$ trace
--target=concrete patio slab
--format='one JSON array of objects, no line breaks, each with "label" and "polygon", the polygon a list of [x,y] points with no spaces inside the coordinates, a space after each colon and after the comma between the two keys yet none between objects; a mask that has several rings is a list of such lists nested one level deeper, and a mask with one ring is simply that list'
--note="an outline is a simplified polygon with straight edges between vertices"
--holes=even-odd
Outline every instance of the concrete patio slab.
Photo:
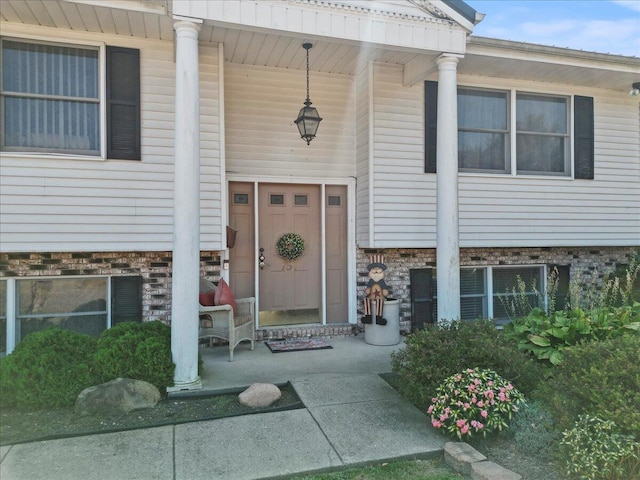
[{"label": "concrete patio slab", "polygon": [[173,426],[87,436],[14,445],[10,450],[0,465],[0,478],[9,480],[120,480],[125,479],[156,480],[173,480]]},{"label": "concrete patio slab", "polygon": [[313,374],[292,382],[299,397],[307,408],[330,405],[390,399],[399,397],[397,392],[377,374]]},{"label": "concrete patio slab", "polygon": [[217,390],[247,386],[253,383],[283,383],[306,377],[311,374],[336,374],[379,373],[391,371],[390,354],[404,347],[404,343],[394,346],[374,346],[366,344],[363,335],[341,338],[327,338],[328,343],[334,348],[325,350],[305,351],[281,353],[272,353],[263,342],[256,342],[256,349],[252,352],[247,345],[241,344],[235,349],[233,362],[228,361],[228,347],[224,346],[204,347],[200,349],[204,365],[202,375],[203,390]]},{"label": "concrete patio slab", "polygon": [[200,422],[175,426],[175,460],[176,480],[190,480],[218,478],[228,480],[248,480],[331,468],[342,465],[339,457],[307,410],[301,409],[288,411],[228,418],[209,422]]},{"label": "concrete patio slab", "polygon": [[1,463],[9,451],[11,447],[12,446],[1,446],[0,449],[0,461]]},{"label": "concrete patio slab", "polygon": [[410,403],[398,396],[394,399],[316,407],[308,409],[346,465],[374,461],[379,462],[397,458],[408,458],[413,457],[428,458],[442,454],[445,439],[432,429],[426,416]]}]

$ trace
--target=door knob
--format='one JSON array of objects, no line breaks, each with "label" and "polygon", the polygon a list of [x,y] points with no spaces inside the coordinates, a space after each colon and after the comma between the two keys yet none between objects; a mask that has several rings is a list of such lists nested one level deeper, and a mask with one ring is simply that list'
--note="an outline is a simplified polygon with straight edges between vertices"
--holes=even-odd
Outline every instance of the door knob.
[{"label": "door knob", "polygon": [[265,257],[263,253],[264,253],[264,248],[261,247],[259,250],[260,252],[260,254],[258,258],[259,262],[259,265],[260,269],[264,269],[265,265]]}]

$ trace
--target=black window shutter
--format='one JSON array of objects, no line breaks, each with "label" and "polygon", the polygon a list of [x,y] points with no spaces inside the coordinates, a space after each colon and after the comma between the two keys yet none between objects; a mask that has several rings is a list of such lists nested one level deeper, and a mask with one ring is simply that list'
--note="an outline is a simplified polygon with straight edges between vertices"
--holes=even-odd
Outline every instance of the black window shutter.
[{"label": "black window shutter", "polygon": [[594,179],[594,106],[592,97],[574,96],[574,150],[575,170],[574,175],[576,179]]},{"label": "black window shutter", "polygon": [[437,109],[438,83],[434,81],[425,81],[425,169],[425,173],[436,173],[436,151],[437,129]]},{"label": "black window shutter", "polygon": [[422,269],[410,269],[411,318],[412,328],[413,331],[424,329],[425,325],[433,323],[433,293],[432,268],[424,268]]},{"label": "black window shutter", "polygon": [[557,280],[558,284],[556,293],[555,308],[556,311],[560,311],[565,309],[569,300],[570,267],[570,265],[549,265],[548,267],[550,274],[556,268],[558,273]]},{"label": "black window shutter", "polygon": [[140,123],[140,51],[135,49],[107,46],[106,51],[106,93],[107,101],[106,105],[107,115],[107,157],[111,159],[141,160]]},{"label": "black window shutter", "polygon": [[113,326],[119,323],[129,321],[142,322],[142,276],[123,276],[121,277],[111,277],[111,325]]}]

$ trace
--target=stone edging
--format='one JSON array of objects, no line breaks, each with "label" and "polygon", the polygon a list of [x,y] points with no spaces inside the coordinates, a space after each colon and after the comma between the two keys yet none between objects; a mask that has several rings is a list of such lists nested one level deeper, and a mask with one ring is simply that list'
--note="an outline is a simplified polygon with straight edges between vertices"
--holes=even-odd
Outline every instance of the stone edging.
[{"label": "stone edging", "polygon": [[459,473],[469,476],[474,480],[522,480],[521,475],[511,471],[493,462],[487,460],[487,458],[468,444],[463,442],[447,442],[444,447],[444,460],[448,465]]}]

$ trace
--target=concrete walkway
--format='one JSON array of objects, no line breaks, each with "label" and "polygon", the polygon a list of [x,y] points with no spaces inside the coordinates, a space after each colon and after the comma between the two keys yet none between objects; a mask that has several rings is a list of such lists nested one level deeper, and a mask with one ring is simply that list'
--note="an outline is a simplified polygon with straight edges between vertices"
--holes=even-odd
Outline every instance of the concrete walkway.
[{"label": "concrete walkway", "polygon": [[206,373],[203,377],[203,387],[209,391],[249,385],[254,382],[282,383],[290,380],[306,408],[296,410],[235,417],[187,424],[32,443],[0,448],[0,477],[4,480],[73,479],[176,479],[253,479],[277,477],[408,457],[424,458],[441,455],[445,440],[431,429],[427,417],[405,400],[376,374],[390,370],[389,355],[396,347],[378,347],[365,345],[362,336],[328,340],[335,348],[327,350],[273,354],[261,343],[253,353],[243,345],[236,349],[234,363],[228,362],[228,351],[225,347],[204,348],[202,352]]}]

